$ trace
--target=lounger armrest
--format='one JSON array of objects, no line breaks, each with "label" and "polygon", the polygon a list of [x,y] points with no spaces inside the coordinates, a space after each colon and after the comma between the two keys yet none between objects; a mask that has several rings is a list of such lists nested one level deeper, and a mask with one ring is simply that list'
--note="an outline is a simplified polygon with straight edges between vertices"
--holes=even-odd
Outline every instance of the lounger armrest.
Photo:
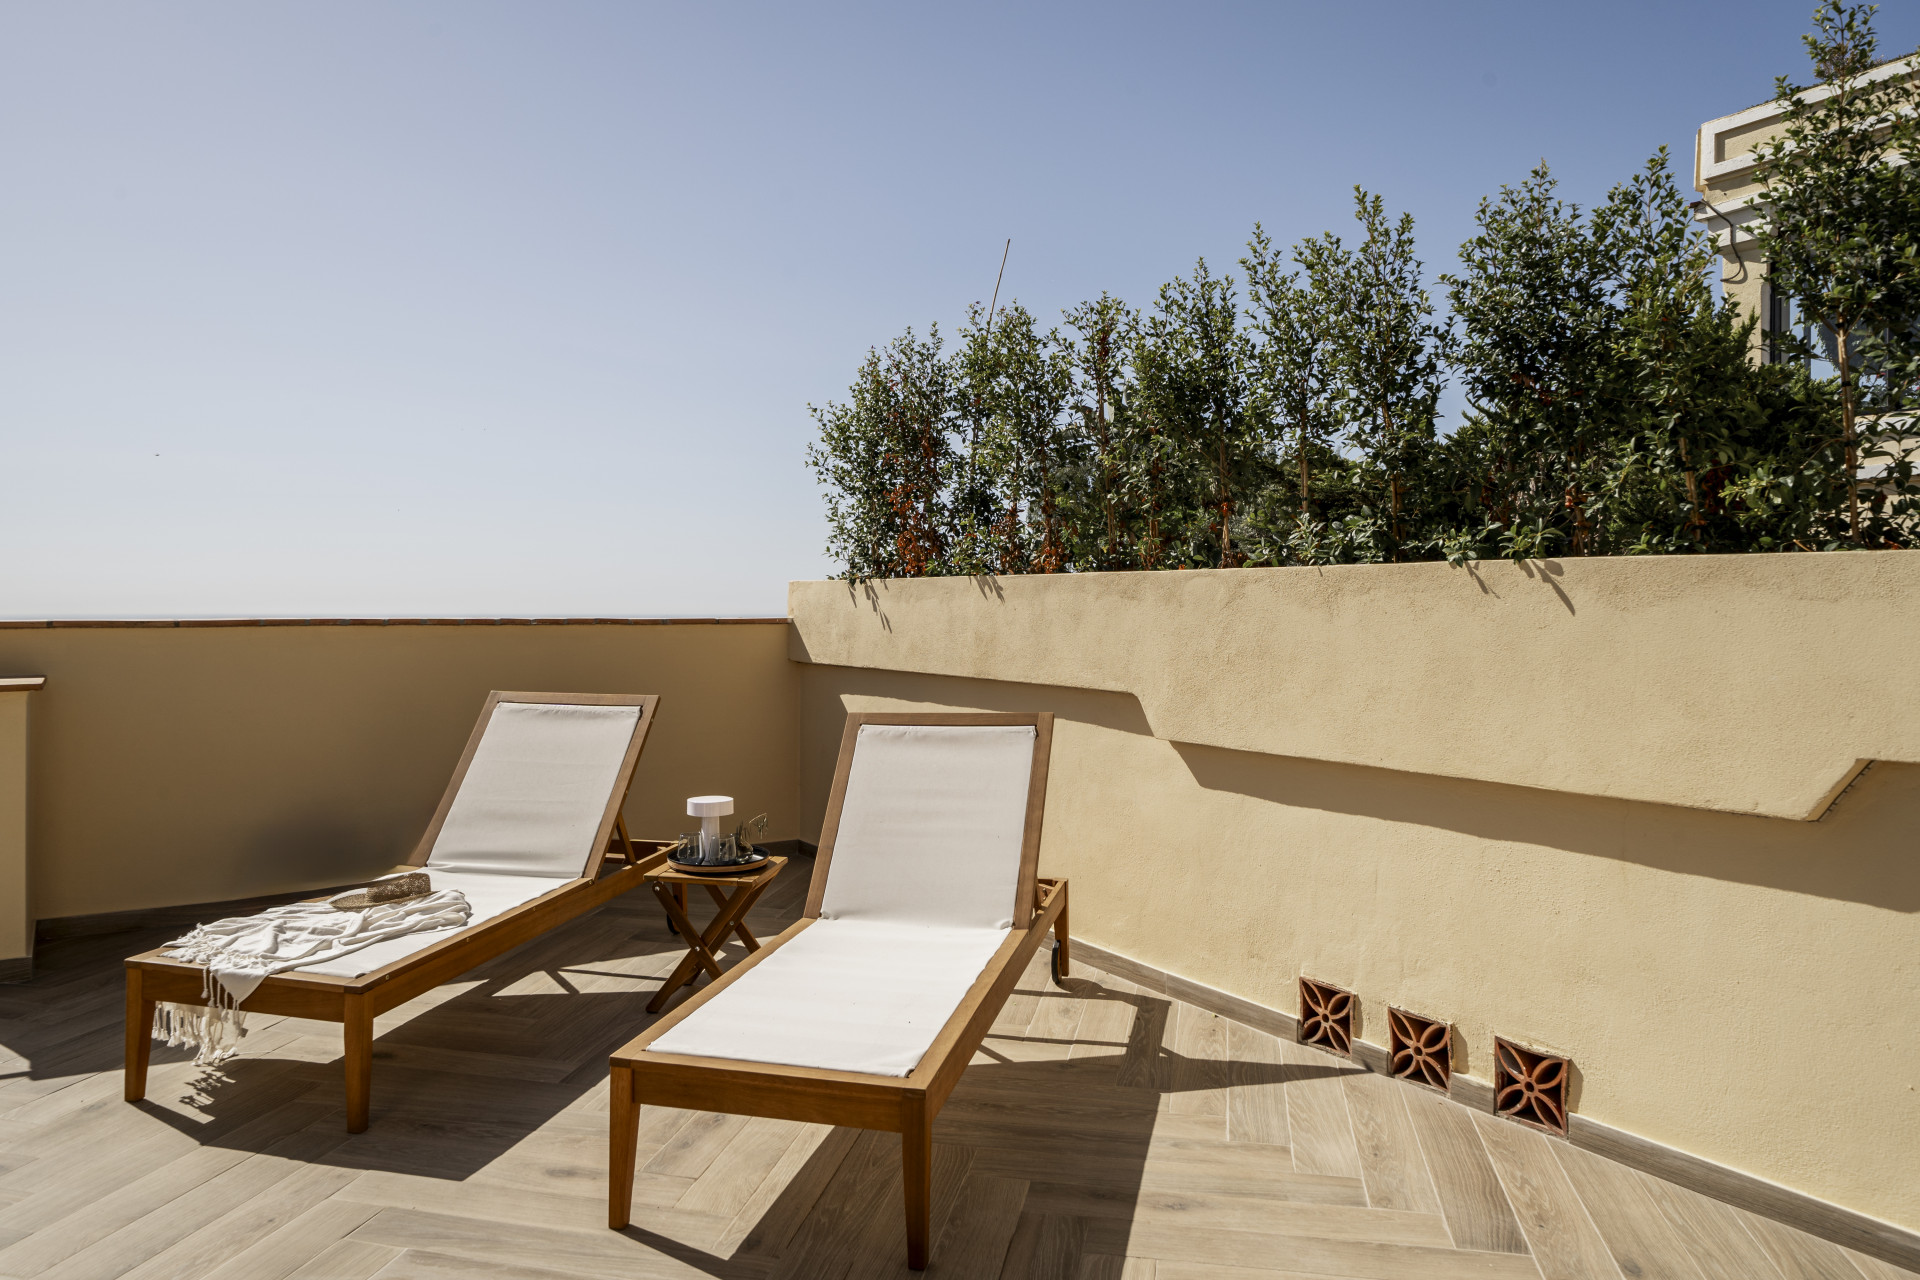
[{"label": "lounger armrest", "polygon": [[[674,846],[674,841],[644,839],[632,839],[629,843],[631,850],[631,858],[625,857],[626,851],[619,848],[617,840],[612,842],[608,851],[609,857],[602,861],[601,875],[624,870],[631,866],[643,872],[653,871],[668,862],[668,850]],[[617,862],[612,855],[622,854],[623,860]]]}]

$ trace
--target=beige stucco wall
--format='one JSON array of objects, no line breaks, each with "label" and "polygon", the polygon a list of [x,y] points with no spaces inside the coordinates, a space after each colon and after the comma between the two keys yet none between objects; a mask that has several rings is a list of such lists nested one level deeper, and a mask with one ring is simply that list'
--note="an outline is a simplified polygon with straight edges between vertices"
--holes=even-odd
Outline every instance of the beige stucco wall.
[{"label": "beige stucco wall", "polygon": [[1113,574],[907,581],[856,588],[835,581],[791,586],[795,658],[822,663],[1117,691],[1131,696],[1154,737],[1180,742],[1627,799],[1791,818],[1816,817],[1864,759],[1920,761],[1920,697],[1903,684],[1891,688],[1884,663],[1848,659],[1863,635],[1920,637],[1920,553],[1572,560],[1456,569],[1443,564]]},{"label": "beige stucco wall", "polygon": [[[803,678],[803,781],[813,829],[845,710],[914,707],[1054,710],[1059,716],[1041,869],[1073,879],[1075,932],[1096,944],[1280,1010],[1295,1011],[1294,978],[1303,972],[1359,992],[1364,1036],[1383,1043],[1389,1002],[1456,1023],[1469,1075],[1490,1077],[1491,1036],[1504,1033],[1572,1056],[1582,1115],[1916,1230],[1920,1222],[1920,843],[1920,691],[1868,656],[1920,634],[1920,553],[1564,562],[1546,567],[1426,565],[876,583],[871,594],[836,583],[794,584],[795,655],[811,663]],[[1859,757],[1877,763],[1829,811],[1824,797]]]},{"label": "beige stucco wall", "polygon": [[27,739],[30,699],[36,695],[25,691],[0,691],[0,961],[17,960],[32,955],[32,923],[28,893],[29,877],[27,827],[28,804],[28,762]]},{"label": "beige stucco wall", "polygon": [[683,827],[686,795],[732,793],[743,813],[770,812],[770,839],[791,838],[799,829],[794,743],[798,691],[781,622],[753,624],[601,625],[374,625],[0,628],[0,673],[48,676],[36,699],[30,735],[33,913],[42,918],[224,899],[344,883],[404,859],[422,834],[489,689],[659,693],[662,701],[626,810],[635,835],[673,834]]}]

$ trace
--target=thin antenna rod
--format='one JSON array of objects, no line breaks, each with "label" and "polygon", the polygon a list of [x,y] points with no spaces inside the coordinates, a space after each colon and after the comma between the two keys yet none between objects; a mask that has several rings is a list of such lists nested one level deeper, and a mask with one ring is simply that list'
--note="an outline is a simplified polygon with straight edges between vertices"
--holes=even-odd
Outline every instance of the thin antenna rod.
[{"label": "thin antenna rod", "polygon": [[997,308],[997,293],[1004,275],[1004,270],[1010,248],[1011,241],[1009,237],[1003,250],[1003,259],[993,292],[986,332],[990,335],[994,315]]}]

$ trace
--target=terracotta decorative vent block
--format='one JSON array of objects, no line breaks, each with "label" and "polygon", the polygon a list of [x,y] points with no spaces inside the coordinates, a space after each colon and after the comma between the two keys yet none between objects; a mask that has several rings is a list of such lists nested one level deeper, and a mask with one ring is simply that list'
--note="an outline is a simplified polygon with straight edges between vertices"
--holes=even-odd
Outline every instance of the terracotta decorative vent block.
[{"label": "terracotta decorative vent block", "polygon": [[1567,1135],[1567,1088],[1570,1066],[1569,1059],[1534,1052],[1503,1038],[1495,1037],[1495,1109],[1498,1114],[1559,1136]]},{"label": "terracotta decorative vent block", "polygon": [[1298,1033],[1299,1042],[1325,1048],[1344,1056],[1351,1056],[1353,1029],[1354,998],[1351,992],[1304,977],[1299,978],[1300,1007],[1301,1011]]},{"label": "terracotta decorative vent block", "polygon": [[1443,1092],[1450,1091],[1451,1065],[1451,1025],[1392,1007],[1388,1011],[1390,1041],[1390,1070],[1393,1077],[1424,1085]]}]

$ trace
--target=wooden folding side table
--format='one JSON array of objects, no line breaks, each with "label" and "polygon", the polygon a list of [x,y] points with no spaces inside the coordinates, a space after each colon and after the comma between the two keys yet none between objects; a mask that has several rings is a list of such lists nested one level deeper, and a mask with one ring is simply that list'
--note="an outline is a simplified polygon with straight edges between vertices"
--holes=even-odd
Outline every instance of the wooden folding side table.
[{"label": "wooden folding side table", "polygon": [[[693,984],[703,969],[717,979],[722,971],[715,949],[724,944],[729,932],[737,935],[750,954],[761,946],[745,922],[745,914],[787,863],[786,857],[771,856],[763,867],[736,874],[698,874],[681,871],[664,863],[644,875],[665,909],[670,922],[690,949],[646,1007],[650,1013],[658,1013],[679,988]],[[696,928],[687,915],[687,888],[693,884],[705,888],[716,904],[716,914],[704,931]]]}]

